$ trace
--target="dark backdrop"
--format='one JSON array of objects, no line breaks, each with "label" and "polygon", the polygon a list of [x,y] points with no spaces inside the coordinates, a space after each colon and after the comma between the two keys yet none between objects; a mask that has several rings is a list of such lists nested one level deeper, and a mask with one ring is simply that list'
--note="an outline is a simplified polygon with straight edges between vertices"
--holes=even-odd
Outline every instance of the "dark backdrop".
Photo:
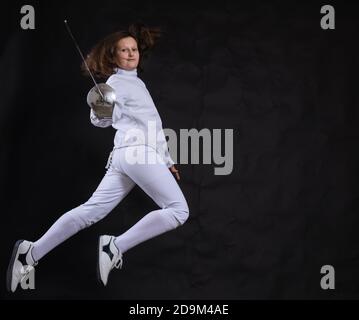
[{"label": "dark backdrop", "polygon": [[[1,95],[1,264],[0,289],[2,299],[74,298],[93,299],[325,299],[359,298],[358,137],[358,5],[353,2],[252,1],[182,2],[141,2],[116,0],[93,3],[87,1],[29,2],[36,10],[36,29],[24,31],[19,26],[21,2],[8,5],[2,14],[0,71]],[[213,174],[214,164],[178,164],[182,178],[179,183],[189,203],[191,217],[184,226],[141,244],[125,253],[123,270],[113,272],[108,287],[104,288],[96,281],[97,238],[101,234],[121,234],[157,205],[137,186],[116,209],[102,221],[76,235],[48,254],[36,267],[36,289],[9,294],[5,290],[5,273],[14,242],[18,239],[37,240],[60,215],[86,201],[98,185],[105,171],[104,167],[113,143],[114,128],[100,129],[91,125],[85,97],[93,83],[79,73],[80,58],[62,23],[67,17],[83,51],[87,52],[97,40],[139,18],[151,26],[161,26],[166,33],[149,58],[141,76],[151,93],[166,128],[173,128],[178,134],[180,128],[234,129],[233,174],[218,177]],[[320,29],[320,6],[331,3],[336,8],[336,30]],[[335,268],[335,290],[321,290],[321,266],[330,264]]]}]

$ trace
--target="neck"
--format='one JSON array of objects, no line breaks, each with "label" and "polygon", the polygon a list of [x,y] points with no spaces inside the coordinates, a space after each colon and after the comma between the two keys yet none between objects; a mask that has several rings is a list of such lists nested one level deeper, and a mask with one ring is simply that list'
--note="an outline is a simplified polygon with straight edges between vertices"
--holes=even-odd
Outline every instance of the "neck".
[{"label": "neck", "polygon": [[137,76],[137,68],[135,68],[130,70],[122,69],[124,68],[117,67],[116,69],[115,67],[116,74],[120,74],[130,76]]}]

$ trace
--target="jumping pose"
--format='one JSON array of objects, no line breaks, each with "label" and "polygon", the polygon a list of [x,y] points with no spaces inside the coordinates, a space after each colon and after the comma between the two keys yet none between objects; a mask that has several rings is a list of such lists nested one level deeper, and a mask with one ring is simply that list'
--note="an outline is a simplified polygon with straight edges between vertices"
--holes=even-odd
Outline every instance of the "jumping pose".
[{"label": "jumping pose", "polygon": [[[140,243],[184,224],[189,215],[189,209],[185,198],[174,176],[179,180],[179,174],[169,153],[167,144],[163,131],[161,119],[150,95],[144,83],[137,75],[137,68],[141,69],[143,55],[154,46],[158,36],[158,30],[149,28],[143,25],[133,24],[127,29],[111,34],[97,44],[86,58],[88,66],[96,76],[107,79],[106,83],[112,87],[116,94],[116,102],[111,117],[99,118],[90,108],[90,120],[93,125],[104,128],[111,126],[117,130],[114,139],[114,148],[110,154],[106,167],[107,171],[99,185],[88,201],[65,213],[53,224],[43,236],[36,241],[18,240],[15,244],[7,272],[7,290],[14,292],[18,285],[37,264],[40,259],[57,246],[81,230],[88,227],[102,219],[119,204],[136,184],[153,199],[160,209],[151,211],[128,230],[119,236],[100,235],[98,245],[98,276],[103,285],[107,284],[110,271],[115,267],[121,269],[123,261],[123,253]],[[154,138],[149,136],[149,132],[155,132]]]}]

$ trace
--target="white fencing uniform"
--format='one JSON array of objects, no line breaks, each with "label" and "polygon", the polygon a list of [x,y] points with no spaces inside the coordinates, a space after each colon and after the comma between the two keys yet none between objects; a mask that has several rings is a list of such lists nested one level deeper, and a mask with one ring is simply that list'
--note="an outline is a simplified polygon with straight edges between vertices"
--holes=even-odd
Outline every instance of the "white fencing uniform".
[{"label": "white fencing uniform", "polygon": [[[98,187],[88,201],[62,215],[38,241],[34,242],[33,257],[37,261],[58,245],[79,231],[104,218],[132,189],[136,184],[148,194],[160,208],[150,212],[128,230],[117,237],[115,243],[123,253],[137,244],[180,226],[188,219],[189,209],[185,198],[175,178],[168,168],[174,163],[169,154],[166,141],[162,129],[162,123],[151,97],[142,80],[138,78],[136,69],[130,71],[117,68],[116,74],[112,75],[106,82],[116,90],[116,103],[112,117],[108,119],[97,119],[91,108],[90,115],[91,122],[96,126],[103,127],[113,126],[117,130],[114,141],[114,148],[110,155],[106,173]],[[135,154],[140,159],[146,159],[145,163],[130,163],[128,156]],[[148,135],[148,124],[153,125],[157,132],[155,141]]]},{"label": "white fencing uniform", "polygon": [[[132,145],[137,145],[146,144],[156,149],[168,167],[172,166],[174,162],[169,155],[167,143],[163,131],[161,119],[153,101],[143,81],[137,77],[137,69],[131,70],[117,69],[116,73],[110,76],[106,82],[109,85],[115,90],[116,96],[116,105],[113,112],[112,118],[98,120],[92,110],[90,115],[91,121],[95,126],[103,127],[107,127],[111,125],[117,130],[114,140],[114,148]],[[154,130],[154,135],[148,135],[149,130],[152,134]]]}]

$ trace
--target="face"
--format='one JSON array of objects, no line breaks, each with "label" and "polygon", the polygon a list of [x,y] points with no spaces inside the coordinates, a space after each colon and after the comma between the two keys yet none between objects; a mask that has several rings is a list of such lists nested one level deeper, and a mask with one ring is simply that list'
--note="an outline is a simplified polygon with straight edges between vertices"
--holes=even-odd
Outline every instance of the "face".
[{"label": "face", "polygon": [[139,61],[139,53],[137,44],[136,40],[132,37],[127,37],[120,39],[117,43],[116,55],[115,59],[118,66],[119,67],[126,70],[131,70],[137,68]]}]

